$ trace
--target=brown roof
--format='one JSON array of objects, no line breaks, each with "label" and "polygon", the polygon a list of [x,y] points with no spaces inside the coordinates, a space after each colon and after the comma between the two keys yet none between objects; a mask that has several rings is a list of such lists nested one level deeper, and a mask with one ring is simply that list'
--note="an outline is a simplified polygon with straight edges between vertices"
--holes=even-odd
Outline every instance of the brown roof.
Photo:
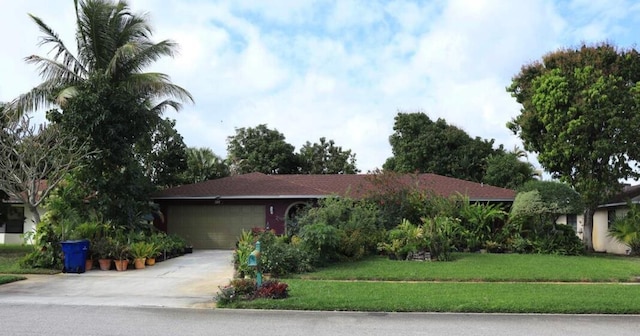
[{"label": "brown roof", "polygon": [[621,191],[612,197],[604,204],[601,205],[601,207],[614,206],[625,204],[629,201],[636,203],[639,201],[640,191],[640,185],[635,185],[633,186],[627,186],[623,187]]},{"label": "brown roof", "polygon": [[[290,198],[319,198],[334,195],[361,197],[374,190],[379,189],[378,185],[375,181],[378,177],[370,174],[312,175],[267,175],[260,173],[239,175],[171,188],[160,191],[153,195],[154,199],[225,199]],[[458,193],[468,196],[470,200],[481,201],[513,201],[515,194],[513,190],[432,174],[420,174],[418,175],[396,175],[392,180],[388,180],[386,185],[405,186],[412,185],[424,190],[429,190],[438,195],[447,196]]]}]

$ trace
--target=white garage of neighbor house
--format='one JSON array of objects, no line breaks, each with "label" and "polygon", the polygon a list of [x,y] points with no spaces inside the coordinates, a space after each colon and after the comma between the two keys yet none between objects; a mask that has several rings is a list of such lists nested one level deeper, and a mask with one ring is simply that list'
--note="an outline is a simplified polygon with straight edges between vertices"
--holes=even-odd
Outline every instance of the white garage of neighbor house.
[{"label": "white garage of neighbor house", "polygon": [[[360,198],[377,189],[372,181],[373,175],[360,174],[326,175],[267,175],[260,173],[250,173],[166,189],[153,195],[154,201],[160,205],[164,220],[155,222],[156,227],[169,233],[181,236],[196,248],[211,249],[232,249],[243,230],[260,229],[273,230],[277,235],[286,233],[286,221],[294,219],[296,211],[308,204],[316,202],[320,199],[336,195]],[[420,174],[418,175],[403,175],[394,180],[395,187],[416,187],[441,196],[450,196],[458,193],[468,196],[471,201],[505,203],[511,204],[515,196],[515,191],[433,174]]]}]

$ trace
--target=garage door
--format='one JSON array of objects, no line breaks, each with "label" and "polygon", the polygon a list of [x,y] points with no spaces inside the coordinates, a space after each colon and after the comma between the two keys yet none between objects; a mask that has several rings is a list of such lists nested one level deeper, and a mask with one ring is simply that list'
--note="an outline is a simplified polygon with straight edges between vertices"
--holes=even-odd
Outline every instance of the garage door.
[{"label": "garage door", "polygon": [[264,227],[265,219],[265,206],[222,205],[212,206],[179,205],[179,206],[168,206],[168,232],[183,237],[196,248],[209,249],[234,249],[235,244],[243,229],[248,230],[255,227]]}]

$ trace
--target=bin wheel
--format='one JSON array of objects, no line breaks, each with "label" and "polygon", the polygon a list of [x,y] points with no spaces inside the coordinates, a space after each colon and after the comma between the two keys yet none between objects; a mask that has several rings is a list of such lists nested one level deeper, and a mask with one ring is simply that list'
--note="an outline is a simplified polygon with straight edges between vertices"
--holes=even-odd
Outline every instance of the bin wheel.
[{"label": "bin wheel", "polygon": [[66,267],[63,267],[62,271],[63,273],[67,273],[67,271]]}]

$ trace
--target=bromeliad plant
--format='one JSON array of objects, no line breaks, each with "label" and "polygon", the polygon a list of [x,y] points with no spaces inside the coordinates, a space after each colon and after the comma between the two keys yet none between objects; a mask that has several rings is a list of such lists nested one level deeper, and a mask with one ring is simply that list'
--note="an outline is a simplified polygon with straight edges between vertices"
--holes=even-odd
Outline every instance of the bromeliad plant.
[{"label": "bromeliad plant", "polygon": [[401,223],[395,228],[389,231],[388,234],[387,241],[379,244],[378,247],[379,251],[385,253],[392,259],[404,260],[412,253],[428,250],[429,242],[422,225],[413,225],[408,219],[403,219]]}]

